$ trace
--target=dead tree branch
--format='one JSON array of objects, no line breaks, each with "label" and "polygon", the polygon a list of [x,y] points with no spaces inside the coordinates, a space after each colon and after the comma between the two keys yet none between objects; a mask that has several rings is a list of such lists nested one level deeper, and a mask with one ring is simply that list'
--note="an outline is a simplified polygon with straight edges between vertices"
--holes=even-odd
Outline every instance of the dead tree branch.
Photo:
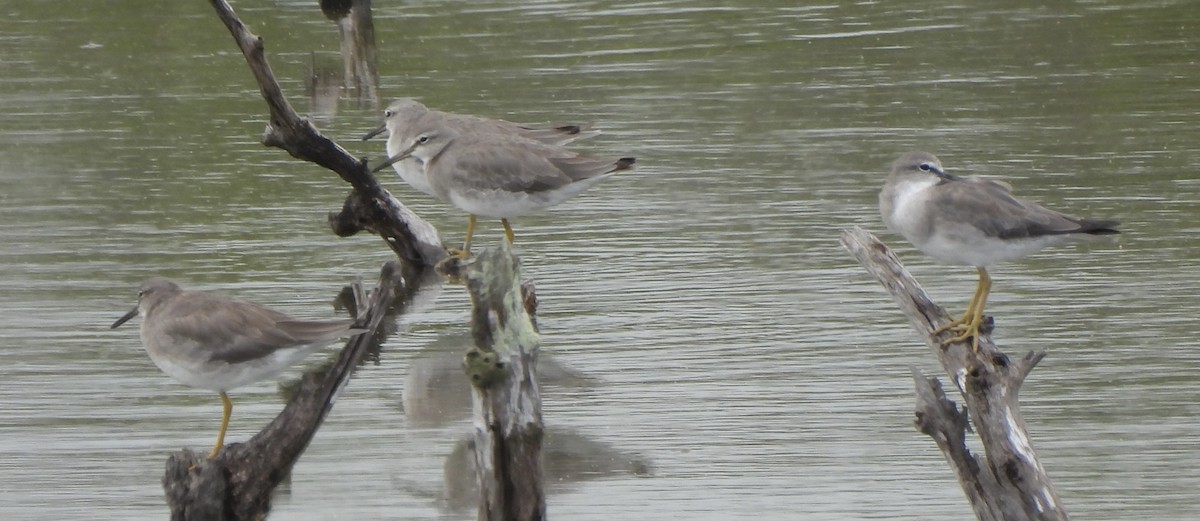
[{"label": "dead tree branch", "polygon": [[296,158],[315,163],[336,173],[354,188],[343,206],[343,212],[329,216],[331,226],[339,236],[349,236],[365,229],[379,234],[402,260],[423,266],[432,266],[447,255],[435,229],[408,209],[379,184],[371,174],[365,161],[355,158],[338,144],[319,133],[308,120],[300,117],[283,94],[265,57],[262,38],[251,33],[224,0],[210,0],[219,17],[230,31],[254,75],[270,113],[269,122],[262,138],[264,145],[281,148]]},{"label": "dead tree branch", "polygon": [[1031,352],[1015,362],[996,348],[989,335],[980,339],[978,352],[973,351],[968,341],[942,347],[942,339],[933,333],[939,325],[950,320],[945,311],[933,302],[886,245],[860,227],[843,230],[840,241],[856,260],[874,275],[900,306],[907,318],[940,361],[944,369],[961,393],[984,448],[985,457],[973,456],[966,446],[967,416],[948,399],[935,378],[926,378],[915,371],[918,397],[916,426],[919,430],[933,438],[955,470],[977,516],[981,521],[1066,520],[1067,515],[1052,484],[1038,460],[1019,410],[1018,393],[1025,378],[1045,355],[1041,352]]},{"label": "dead tree branch", "polygon": [[[212,460],[206,459],[206,453],[183,450],[168,459],[163,483],[173,521],[256,520],[265,518],[270,509],[270,498],[275,487],[290,475],[291,469],[310,442],[334,403],[336,397],[364,356],[378,340],[371,334],[364,333],[349,340],[334,365],[323,373],[307,373],[281,413],[259,433],[246,442],[229,444]],[[379,283],[367,298],[360,281],[355,283],[359,308],[358,322],[371,331],[377,331],[393,300],[392,288],[400,285],[398,266],[393,262],[384,266]]]}]

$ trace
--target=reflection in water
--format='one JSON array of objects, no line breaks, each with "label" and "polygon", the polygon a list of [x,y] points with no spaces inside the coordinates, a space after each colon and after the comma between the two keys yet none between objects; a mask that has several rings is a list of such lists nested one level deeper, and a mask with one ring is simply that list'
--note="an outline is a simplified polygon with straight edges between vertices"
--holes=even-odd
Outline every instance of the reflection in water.
[{"label": "reflection in water", "polygon": [[[450,430],[468,430],[463,421],[471,417],[471,391],[463,367],[463,357],[473,341],[467,333],[441,336],[411,359],[404,376],[403,409],[409,425],[420,429],[454,427]],[[559,428],[548,427],[542,452],[544,477],[548,492],[552,494],[573,483],[623,474],[643,476],[650,473],[650,462],[639,455],[626,453],[602,442],[590,439],[586,435]],[[473,441],[464,433],[444,460],[443,490],[432,494],[416,492],[437,499],[442,508],[457,512],[473,509],[478,505],[478,489],[476,480]],[[538,354],[537,377],[544,397],[552,400],[555,394],[565,389],[585,390],[599,383],[555,361],[554,354],[543,351]],[[406,482],[398,486],[403,490],[418,491],[425,489],[421,485]]]},{"label": "reflection in water", "polygon": [[[415,354],[410,361],[404,378],[403,411],[408,421],[415,426],[426,427],[441,427],[471,417],[471,392],[463,367],[463,356],[474,342],[468,334],[441,336],[425,349]],[[543,392],[553,394],[555,387],[570,387],[579,388],[594,385],[594,380],[557,362],[553,353],[540,352],[536,364],[538,384],[544,388]]]},{"label": "reflection in water", "polygon": [[306,84],[306,94],[310,101],[308,115],[323,124],[334,121],[337,115],[343,91],[342,76],[342,71],[325,59],[319,59],[314,53],[308,73],[308,80]]},{"label": "reflection in water", "polygon": [[[560,493],[565,489],[584,481],[625,475],[630,476],[648,476],[652,471],[650,463],[639,455],[626,453],[616,448],[571,431],[548,427],[543,442],[543,478],[548,495]],[[478,507],[478,488],[474,455],[474,443],[472,439],[464,438],[455,444],[453,451],[447,456],[444,467],[444,487],[441,498],[446,509],[452,511],[464,511]]]}]

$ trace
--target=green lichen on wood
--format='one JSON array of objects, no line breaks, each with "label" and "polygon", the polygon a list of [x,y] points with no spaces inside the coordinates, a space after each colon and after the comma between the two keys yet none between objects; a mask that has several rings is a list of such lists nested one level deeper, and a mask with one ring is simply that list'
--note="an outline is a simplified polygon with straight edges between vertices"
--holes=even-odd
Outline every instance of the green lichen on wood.
[{"label": "green lichen on wood", "polygon": [[468,352],[464,364],[473,385],[484,387],[503,381],[510,371],[505,362],[524,353],[532,355],[540,343],[540,338],[525,308],[518,260],[504,240],[501,246],[485,249],[466,263],[466,285],[472,300],[472,333],[477,347]]},{"label": "green lichen on wood", "polygon": [[495,352],[481,350],[477,347],[472,347],[464,357],[464,369],[472,385],[478,388],[483,389],[504,381],[508,375],[508,371],[506,365],[498,359]]}]

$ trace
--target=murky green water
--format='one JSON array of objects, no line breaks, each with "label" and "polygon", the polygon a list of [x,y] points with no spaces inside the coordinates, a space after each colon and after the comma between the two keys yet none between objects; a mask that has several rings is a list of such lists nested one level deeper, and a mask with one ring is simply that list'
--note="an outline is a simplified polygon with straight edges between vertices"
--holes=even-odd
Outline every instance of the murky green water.
[{"label": "murky green water", "polygon": [[[934,361],[888,298],[837,246],[838,230],[856,224],[882,233],[875,197],[892,158],[912,148],[933,150],[953,172],[1003,176],[1024,196],[1079,214],[1122,218],[1126,232],[1117,243],[1055,250],[995,270],[996,341],[1011,354],[1039,348],[1050,352],[1023,389],[1024,414],[1044,464],[1073,516],[1080,519],[1194,519],[1200,476],[1197,319],[1200,242],[1200,12],[1187,2],[1012,2],[990,7],[921,1],[802,6],[782,1],[732,8],[716,2],[376,2],[384,96],[416,96],[434,108],[530,122],[593,121],[605,135],[576,147],[601,156],[636,155],[640,166],[551,211],[515,221],[525,272],[537,281],[545,351],[555,375],[545,388],[545,417],[578,467],[562,461],[548,502],[554,519],[965,519],[972,514],[935,445],[912,428],[911,364],[935,372]],[[348,187],[330,173],[258,144],[266,109],[233,41],[204,2],[2,2],[0,8],[0,360],[0,517],[7,519],[163,519],[160,480],[166,455],[182,447],[206,448],[218,428],[219,400],[162,376],[141,350],[135,328],[107,329],[134,301],[137,282],[154,274],[264,303],[306,317],[327,317],[333,292],[356,275],[373,276],[390,254],[378,238],[334,238],[323,219],[343,201]],[[351,383],[276,502],[276,519],[452,519],[473,517],[446,499],[443,467],[469,424],[463,398],[441,381],[456,374],[454,351],[466,343],[467,300],[461,288],[433,288],[380,357]],[[266,42],[274,70],[299,110],[312,111],[303,89],[310,62],[336,62],[336,31],[311,2],[237,3],[240,15]],[[958,312],[973,288],[972,270],[937,265],[885,234],[936,299]],[[355,140],[378,122],[378,111],[347,101],[319,115],[321,129],[359,155],[382,156],[383,144]],[[280,409],[275,382],[238,390],[230,440],[245,440]],[[387,177],[383,181],[452,241],[461,239],[465,217]],[[500,240],[497,226],[480,228],[480,245]]]}]

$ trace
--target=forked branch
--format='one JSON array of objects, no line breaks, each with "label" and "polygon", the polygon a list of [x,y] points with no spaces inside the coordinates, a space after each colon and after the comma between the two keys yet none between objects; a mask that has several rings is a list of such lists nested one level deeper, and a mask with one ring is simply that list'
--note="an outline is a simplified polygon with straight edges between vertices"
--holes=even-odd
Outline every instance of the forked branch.
[{"label": "forked branch", "polygon": [[860,227],[843,230],[840,242],[890,293],[921,337],[932,350],[960,392],[984,448],[985,457],[974,456],[966,446],[965,435],[968,429],[967,415],[947,398],[936,378],[927,378],[914,370],[918,397],[916,426],[919,430],[934,439],[954,469],[977,516],[981,521],[1066,520],[1067,515],[1052,484],[1038,460],[1019,410],[1018,392],[1025,378],[1046,354],[1033,351],[1015,362],[996,348],[989,334],[980,339],[978,352],[966,341],[944,346],[934,331],[950,319],[945,311],[933,302],[886,245]]}]

